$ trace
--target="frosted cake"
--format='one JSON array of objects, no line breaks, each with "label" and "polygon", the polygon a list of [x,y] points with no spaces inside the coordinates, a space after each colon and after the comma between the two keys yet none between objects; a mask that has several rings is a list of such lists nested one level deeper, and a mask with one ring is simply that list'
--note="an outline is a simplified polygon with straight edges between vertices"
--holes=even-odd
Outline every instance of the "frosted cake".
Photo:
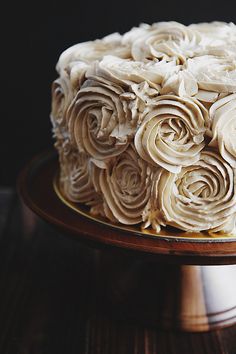
[{"label": "frosted cake", "polygon": [[114,223],[154,229],[155,233],[168,226],[190,232],[218,232],[226,234],[236,234],[236,25],[218,22],[194,24],[187,26],[174,22],[161,22],[151,25],[143,24],[122,35],[115,33],[101,39],[74,45],[62,53],[56,67],[59,77],[52,83],[52,104],[51,117],[56,148],[59,154],[60,170],[59,184],[61,192],[67,200],[89,206],[91,215],[99,215]]}]

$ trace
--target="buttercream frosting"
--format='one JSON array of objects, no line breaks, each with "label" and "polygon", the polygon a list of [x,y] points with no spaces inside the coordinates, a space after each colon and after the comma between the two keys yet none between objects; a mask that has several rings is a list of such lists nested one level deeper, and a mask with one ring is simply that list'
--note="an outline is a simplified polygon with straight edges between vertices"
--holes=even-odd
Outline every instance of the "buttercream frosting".
[{"label": "buttercream frosting", "polygon": [[134,93],[127,93],[119,86],[107,82],[91,79],[87,79],[84,83],[72,102],[68,110],[67,115],[68,126],[72,142],[79,150],[87,153],[95,159],[101,160],[108,159],[118,155],[126,149],[131,141],[135,128],[135,117],[136,113],[132,111],[133,100],[135,100]]},{"label": "buttercream frosting", "polygon": [[96,185],[95,182],[98,171],[97,170],[97,166],[93,163],[91,159],[86,153],[80,152],[72,147],[68,139],[63,141],[58,140],[56,146],[59,153],[59,159],[61,167],[60,176],[60,187],[64,194],[70,201],[84,203],[90,206],[95,210],[100,210],[99,214],[103,214],[102,213],[103,208],[100,207],[102,203],[102,198],[99,189],[95,188]]},{"label": "buttercream frosting", "polygon": [[236,168],[236,94],[232,94],[220,99],[214,103],[211,107],[209,111],[212,124],[212,129],[211,127],[212,135],[212,139],[209,145],[218,148],[222,156],[232,167]]},{"label": "buttercream frosting", "polygon": [[77,61],[81,61],[88,64],[97,60],[102,59],[106,55],[110,55],[108,54],[114,55],[118,57],[125,58],[129,58],[131,54],[130,53],[130,48],[128,45],[122,44],[122,37],[119,33],[115,33],[107,36],[102,39],[95,40],[77,44],[69,48],[62,53],[60,57],[56,67],[59,74],[69,65],[69,63]]},{"label": "buttercream frosting", "polygon": [[60,164],[60,187],[65,197],[70,201],[86,204],[94,215],[100,214],[112,222],[129,225],[143,223],[143,227],[151,227],[157,232],[169,226],[190,232],[222,232],[228,234],[236,233],[236,49],[236,26],[232,23],[217,22],[194,24],[187,26],[173,21],[139,25],[122,35],[115,33],[103,38],[74,45],[61,54],[56,67],[59,77],[52,83],[52,101],[51,118]]},{"label": "buttercream frosting", "polygon": [[151,181],[152,170],[148,164],[138,156],[133,148],[130,147],[116,158],[110,168],[101,170],[100,179],[100,187],[104,197],[104,209],[108,219],[111,214],[113,220],[121,223],[130,225],[132,224],[136,224],[142,221],[142,214],[147,203],[150,197]]},{"label": "buttercream frosting", "polygon": [[148,107],[143,117],[143,121],[138,130],[135,136],[135,146],[139,154],[142,158],[155,166],[161,166],[172,172],[179,172],[183,166],[190,165],[199,160],[199,153],[205,147],[204,138],[204,134],[207,128],[209,120],[207,110],[197,100],[189,98],[172,95],[161,95],[153,102],[152,106]]},{"label": "buttercream frosting", "polygon": [[177,174],[172,173],[162,168],[157,171],[153,181],[151,197],[149,202],[143,214],[146,222],[145,227],[151,224],[158,232],[161,225],[170,225],[189,232],[196,232],[208,230],[214,232],[220,231],[227,233],[235,233],[236,193],[235,195],[236,181],[236,171],[214,151],[206,151],[202,152],[198,161],[187,167],[185,167]]}]

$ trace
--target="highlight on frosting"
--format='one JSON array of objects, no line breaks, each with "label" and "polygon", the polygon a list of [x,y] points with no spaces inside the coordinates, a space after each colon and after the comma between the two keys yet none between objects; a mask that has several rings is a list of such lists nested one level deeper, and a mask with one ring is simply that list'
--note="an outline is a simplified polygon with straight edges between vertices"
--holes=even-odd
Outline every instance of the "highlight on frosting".
[{"label": "highlight on frosting", "polygon": [[56,68],[59,76],[52,84],[52,100],[51,119],[56,148],[59,154],[60,172],[60,188],[65,198],[73,202],[86,204],[93,215],[101,215],[112,222],[154,229],[155,233],[168,226],[189,232],[221,232],[227,234],[236,234],[236,26],[232,23],[217,22],[193,24],[188,26],[173,21],[139,25],[123,35],[115,33],[100,39],[77,44],[64,51],[59,58]]}]

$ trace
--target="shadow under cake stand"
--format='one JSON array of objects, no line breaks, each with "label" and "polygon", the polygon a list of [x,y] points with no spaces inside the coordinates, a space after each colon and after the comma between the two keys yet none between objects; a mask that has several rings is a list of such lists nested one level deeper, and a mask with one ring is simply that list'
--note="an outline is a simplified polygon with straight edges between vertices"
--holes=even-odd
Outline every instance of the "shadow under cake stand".
[{"label": "shadow under cake stand", "polygon": [[46,152],[34,158],[21,173],[18,180],[18,189],[23,202],[37,215],[62,231],[64,235],[73,237],[99,251],[99,262],[96,269],[102,275],[97,286],[97,292],[110,309],[124,318],[139,321],[166,329],[176,329],[186,331],[206,331],[236,324],[236,265],[236,237],[209,237],[202,235],[191,237],[184,233],[177,237],[172,232],[159,235],[141,232],[136,228],[130,228],[116,227],[104,221],[91,218],[84,210],[72,205],[66,205],[55,190],[55,175],[58,170],[57,154],[53,152]]}]

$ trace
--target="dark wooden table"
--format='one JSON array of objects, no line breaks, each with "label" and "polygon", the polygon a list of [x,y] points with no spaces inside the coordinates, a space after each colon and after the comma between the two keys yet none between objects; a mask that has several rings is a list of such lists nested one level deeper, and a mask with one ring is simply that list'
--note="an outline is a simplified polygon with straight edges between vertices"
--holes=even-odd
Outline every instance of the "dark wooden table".
[{"label": "dark wooden table", "polygon": [[97,284],[104,282],[103,273],[99,271],[99,263],[102,253],[108,250],[99,251],[80,244],[74,239],[67,238],[39,219],[21,204],[15,192],[9,189],[0,189],[0,354],[37,354],[41,353],[54,354],[70,354],[74,353],[93,354],[198,354],[213,353],[236,354],[236,326],[207,333],[194,333],[168,332],[113,316],[109,309],[105,309],[97,290]]}]

